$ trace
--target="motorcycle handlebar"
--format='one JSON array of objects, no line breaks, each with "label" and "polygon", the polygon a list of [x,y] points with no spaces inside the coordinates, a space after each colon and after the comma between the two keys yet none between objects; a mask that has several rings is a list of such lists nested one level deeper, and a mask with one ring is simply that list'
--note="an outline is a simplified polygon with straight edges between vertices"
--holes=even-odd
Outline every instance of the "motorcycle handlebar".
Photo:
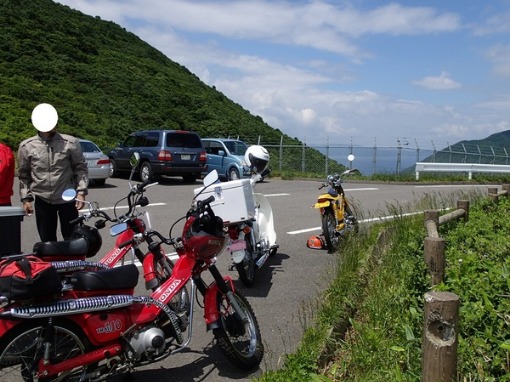
[{"label": "motorcycle handlebar", "polygon": [[206,199],[197,201],[197,209],[199,210],[203,210],[208,205],[215,200],[215,197],[212,195],[207,198]]},{"label": "motorcycle handlebar", "polygon": [[164,243],[168,245],[172,245],[175,243],[175,239],[171,238],[166,238],[161,234],[157,231],[151,231],[147,234],[151,236],[156,236]]},{"label": "motorcycle handlebar", "polygon": [[132,238],[128,240],[123,242],[118,245],[118,248],[122,248],[131,244],[134,243],[134,238]]},{"label": "motorcycle handlebar", "polygon": [[140,183],[133,187],[134,191],[131,192],[134,194],[136,194],[143,193],[147,188],[158,184],[158,182],[151,183],[149,182],[151,181],[147,180],[141,183]]},{"label": "motorcycle handlebar", "polygon": [[91,210],[87,213],[85,213],[70,221],[69,223],[73,225],[73,224],[80,223],[84,221],[86,221],[91,217],[102,217],[109,221],[116,221],[113,219],[107,214],[103,211],[96,209],[92,209],[94,210]]}]

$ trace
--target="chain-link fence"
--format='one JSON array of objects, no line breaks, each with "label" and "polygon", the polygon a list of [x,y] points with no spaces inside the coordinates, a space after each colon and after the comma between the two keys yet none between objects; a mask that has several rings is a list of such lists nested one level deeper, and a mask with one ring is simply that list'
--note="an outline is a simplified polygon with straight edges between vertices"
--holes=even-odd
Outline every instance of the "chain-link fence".
[{"label": "chain-link fence", "polygon": [[[283,139],[279,142],[266,142],[260,137],[253,139],[242,139],[249,144],[261,144],[271,152],[271,167],[280,171],[294,171],[306,173],[327,174],[337,170],[339,164],[349,168],[358,168],[363,175],[386,174],[399,174],[407,172],[414,172],[414,166],[416,162],[459,163],[510,164],[510,148],[491,146],[482,146],[474,144],[454,144],[440,150],[409,147],[408,143],[402,144],[399,140],[395,146],[377,146],[337,145],[333,144],[315,145],[299,144],[293,145],[283,144]],[[349,162],[350,155],[354,156],[353,160]]]}]

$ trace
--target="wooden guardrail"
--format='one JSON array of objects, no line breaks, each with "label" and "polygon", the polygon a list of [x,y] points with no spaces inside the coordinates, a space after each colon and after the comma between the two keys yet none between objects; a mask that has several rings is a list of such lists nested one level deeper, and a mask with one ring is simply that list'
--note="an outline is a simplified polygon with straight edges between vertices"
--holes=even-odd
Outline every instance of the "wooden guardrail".
[{"label": "wooden guardrail", "polygon": [[[423,356],[422,361],[422,382],[448,382],[457,381],[457,341],[460,300],[456,294],[449,292],[429,292],[425,294],[423,342],[422,347]],[[427,233],[424,243],[424,260],[427,265],[431,278],[431,287],[443,282],[445,271],[445,254],[446,244],[444,239],[440,237],[438,230],[439,226],[448,222],[463,219],[466,223],[469,219],[469,202],[465,200],[457,201],[457,209],[439,217],[439,211],[429,210],[424,212],[424,221]],[[510,197],[510,184],[502,185],[502,192],[495,187],[488,188],[488,198],[493,201],[497,201],[500,196]]]}]

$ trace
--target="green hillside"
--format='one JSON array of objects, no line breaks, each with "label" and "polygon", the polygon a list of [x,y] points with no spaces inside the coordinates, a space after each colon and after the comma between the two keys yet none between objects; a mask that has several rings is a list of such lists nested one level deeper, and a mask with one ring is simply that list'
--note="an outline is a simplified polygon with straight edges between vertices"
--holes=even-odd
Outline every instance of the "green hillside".
[{"label": "green hillside", "polygon": [[424,162],[469,163],[498,164],[508,165],[510,152],[510,130],[505,131],[493,134],[486,138],[478,140],[466,140],[460,141],[445,148],[430,156],[423,160]]},{"label": "green hillside", "polygon": [[[60,118],[60,131],[93,140],[103,147],[112,147],[131,131],[156,128],[195,130],[202,136],[239,136],[248,140],[261,136],[265,142],[279,142],[283,133],[266,124],[260,117],[254,116],[213,87],[207,86],[189,71],[117,24],[89,16],[49,0],[0,0],[0,140],[16,148],[22,139],[35,134],[30,119],[32,109],[41,102],[51,103],[57,108]],[[299,142],[284,135],[284,143]]]}]

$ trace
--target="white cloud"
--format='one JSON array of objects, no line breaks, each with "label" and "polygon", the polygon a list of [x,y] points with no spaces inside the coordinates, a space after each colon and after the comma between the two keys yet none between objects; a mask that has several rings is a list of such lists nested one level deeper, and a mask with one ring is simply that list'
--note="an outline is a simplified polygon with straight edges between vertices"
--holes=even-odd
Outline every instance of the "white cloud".
[{"label": "white cloud", "polygon": [[[357,59],[367,57],[367,53],[354,44],[354,38],[369,34],[408,35],[454,31],[460,28],[459,16],[453,13],[438,13],[433,7],[410,7],[393,3],[370,10],[360,10],[349,6],[330,3],[323,1],[307,1],[303,2],[258,0],[230,1],[174,0],[167,2],[156,0],[124,0],[121,5],[117,0],[57,0],[59,2],[81,10],[87,14],[100,15],[103,19],[115,21],[123,25],[129,24],[133,20],[143,20],[141,27],[153,26],[162,31],[181,30],[187,32],[208,34],[241,40],[259,40],[274,43],[309,47],[320,50],[333,52]],[[140,26],[133,23],[129,30],[138,34]]]},{"label": "white cloud", "polygon": [[[85,13],[118,23],[197,75],[201,80],[217,89],[255,115],[259,115],[270,125],[293,137],[322,144],[327,140],[345,143],[352,137],[355,144],[371,144],[376,137],[379,144],[395,144],[396,138],[405,136],[428,142],[432,140],[441,147],[441,142],[471,139],[469,135],[490,134],[508,125],[508,104],[504,95],[476,91],[476,98],[464,94],[469,88],[452,79],[460,75],[454,65],[462,65],[470,76],[480,82],[487,82],[483,72],[470,70],[481,66],[458,63],[454,57],[426,53],[439,45],[451,48],[452,54],[463,53],[459,57],[479,59],[476,43],[484,43],[480,27],[476,41],[469,35],[457,33],[466,28],[468,13],[463,5],[411,6],[410,2],[390,3],[371,8],[365,2],[312,0],[293,1],[247,0],[171,0],[58,0]],[[409,74],[407,78],[420,78],[424,67],[444,67],[441,60],[447,60],[452,76],[447,71],[416,80],[411,84],[429,90],[461,90],[452,94],[475,100],[477,110],[454,99],[454,105],[433,105],[403,79],[396,75],[399,68]],[[485,50],[487,59],[493,64],[493,72],[500,77],[510,76],[510,46],[491,39],[492,47]],[[477,25],[485,26],[485,35],[505,32],[510,24],[507,13],[502,13]],[[417,47],[430,62],[402,62],[401,54]],[[456,13],[439,10],[444,8],[459,9]],[[381,49],[376,52],[372,46],[375,42]]]},{"label": "white cloud", "polygon": [[508,112],[510,109],[510,96],[506,97],[500,98],[485,102],[476,104],[475,106],[488,110],[497,111],[503,111]]},{"label": "white cloud", "polygon": [[428,76],[418,80],[412,82],[413,84],[424,88],[430,90],[449,90],[461,88],[461,84],[451,79],[447,72],[441,72],[440,76]]},{"label": "white cloud", "polygon": [[498,44],[488,48],[486,52],[486,56],[493,65],[493,73],[498,76],[503,77],[510,77],[510,45]]},{"label": "white cloud", "polygon": [[483,23],[474,26],[473,29],[474,34],[478,36],[482,36],[492,34],[508,34],[510,31],[510,12],[503,12],[489,18]]}]

